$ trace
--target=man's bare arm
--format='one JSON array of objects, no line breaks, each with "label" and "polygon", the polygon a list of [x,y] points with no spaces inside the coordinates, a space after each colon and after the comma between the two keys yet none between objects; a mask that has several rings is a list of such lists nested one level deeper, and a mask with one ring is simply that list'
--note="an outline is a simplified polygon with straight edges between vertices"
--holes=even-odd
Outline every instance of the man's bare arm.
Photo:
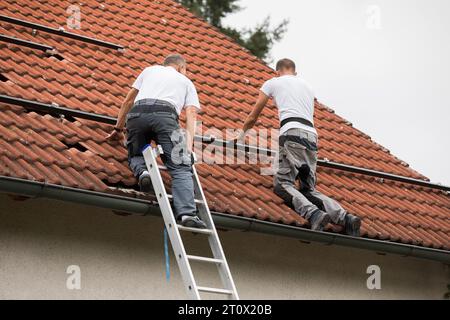
[{"label": "man's bare arm", "polygon": [[248,130],[252,129],[256,123],[261,113],[269,100],[269,97],[265,95],[262,91],[260,91],[259,96],[257,102],[256,102],[253,110],[249,115],[246,120],[243,127],[241,135],[245,134]]},{"label": "man's bare arm", "polygon": [[125,125],[126,117],[128,113],[132,107],[137,96],[139,92],[136,88],[132,88],[127,95],[120,109],[115,129],[107,138],[107,140],[117,140],[121,139],[119,130],[123,129]]},{"label": "man's bare arm", "polygon": [[193,106],[189,106],[187,107],[186,108],[186,121],[187,147],[189,152],[193,152],[194,138],[196,130],[197,112],[197,108]]},{"label": "man's bare arm", "polygon": [[132,107],[137,96],[139,92],[136,88],[132,88],[127,95],[123,103],[118,116],[118,120],[116,126],[116,128],[122,129],[125,126],[126,116]]}]

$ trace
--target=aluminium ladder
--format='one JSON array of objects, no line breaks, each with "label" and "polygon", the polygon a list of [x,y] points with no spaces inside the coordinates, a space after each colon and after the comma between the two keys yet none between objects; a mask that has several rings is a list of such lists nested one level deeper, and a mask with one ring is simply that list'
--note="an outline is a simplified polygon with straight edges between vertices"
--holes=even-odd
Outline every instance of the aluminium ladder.
[{"label": "aluminium ladder", "polygon": [[[195,300],[201,300],[200,293],[212,293],[226,296],[229,300],[239,300],[239,297],[216,229],[194,164],[193,167],[193,174],[196,203],[198,210],[198,215],[201,220],[206,223],[207,229],[188,228],[177,224],[175,217],[173,213],[170,200],[172,196],[168,195],[163,182],[160,170],[166,170],[166,168],[158,165],[157,158],[164,153],[161,147],[154,149],[149,145],[143,152],[144,157],[148,171],[150,174],[153,186],[165,224],[186,290],[190,299]],[[223,288],[214,288],[198,286],[191,267],[191,261],[213,264],[217,266]],[[190,233],[207,235],[213,258],[187,255],[181,236],[181,232],[190,232]]]}]

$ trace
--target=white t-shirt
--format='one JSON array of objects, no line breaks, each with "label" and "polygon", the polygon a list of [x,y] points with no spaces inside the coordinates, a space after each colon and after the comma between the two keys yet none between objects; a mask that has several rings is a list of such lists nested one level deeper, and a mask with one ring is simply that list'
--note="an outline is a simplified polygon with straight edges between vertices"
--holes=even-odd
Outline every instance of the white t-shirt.
[{"label": "white t-shirt", "polygon": [[[286,75],[269,80],[262,86],[261,91],[270,98],[273,98],[278,108],[280,121],[282,121],[288,118],[299,117],[307,120],[314,124],[314,104],[315,96],[312,89],[301,77],[292,75]],[[317,136],[317,131],[313,128],[298,122],[291,122],[280,128],[280,135],[291,129],[300,128],[316,134]]]},{"label": "white t-shirt", "polygon": [[139,76],[132,87],[139,90],[135,102],[145,99],[157,99],[169,102],[176,107],[178,114],[181,114],[184,107],[194,106],[200,110],[200,105],[196,89],[192,81],[172,67],[158,66],[153,66],[145,69]]}]

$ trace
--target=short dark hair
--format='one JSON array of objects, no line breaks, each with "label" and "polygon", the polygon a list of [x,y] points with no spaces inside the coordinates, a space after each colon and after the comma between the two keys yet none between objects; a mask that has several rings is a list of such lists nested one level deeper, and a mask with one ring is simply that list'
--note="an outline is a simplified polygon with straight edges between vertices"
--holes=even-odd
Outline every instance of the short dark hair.
[{"label": "short dark hair", "polygon": [[294,61],[286,58],[287,59],[282,59],[277,62],[276,67],[276,71],[279,71],[283,69],[291,69],[295,71],[296,71],[296,65]]},{"label": "short dark hair", "polygon": [[173,65],[182,66],[186,65],[186,61],[181,54],[172,54],[168,56],[167,56],[164,61],[164,66],[168,66]]}]

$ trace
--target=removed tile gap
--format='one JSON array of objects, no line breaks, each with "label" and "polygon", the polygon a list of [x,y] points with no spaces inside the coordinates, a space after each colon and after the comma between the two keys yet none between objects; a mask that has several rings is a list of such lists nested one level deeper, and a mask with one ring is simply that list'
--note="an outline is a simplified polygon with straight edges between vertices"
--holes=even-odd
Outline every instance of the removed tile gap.
[{"label": "removed tile gap", "polygon": [[83,153],[87,151],[89,150],[87,148],[83,146],[79,143],[78,142],[74,144],[66,142],[67,141],[60,141],[70,149],[75,149]]},{"label": "removed tile gap", "polygon": [[49,57],[53,57],[60,61],[62,61],[66,59],[61,55],[57,53],[52,53],[54,54],[50,54]]},{"label": "removed tile gap", "polygon": [[5,82],[7,82],[9,79],[1,73],[0,74],[0,81]]}]

